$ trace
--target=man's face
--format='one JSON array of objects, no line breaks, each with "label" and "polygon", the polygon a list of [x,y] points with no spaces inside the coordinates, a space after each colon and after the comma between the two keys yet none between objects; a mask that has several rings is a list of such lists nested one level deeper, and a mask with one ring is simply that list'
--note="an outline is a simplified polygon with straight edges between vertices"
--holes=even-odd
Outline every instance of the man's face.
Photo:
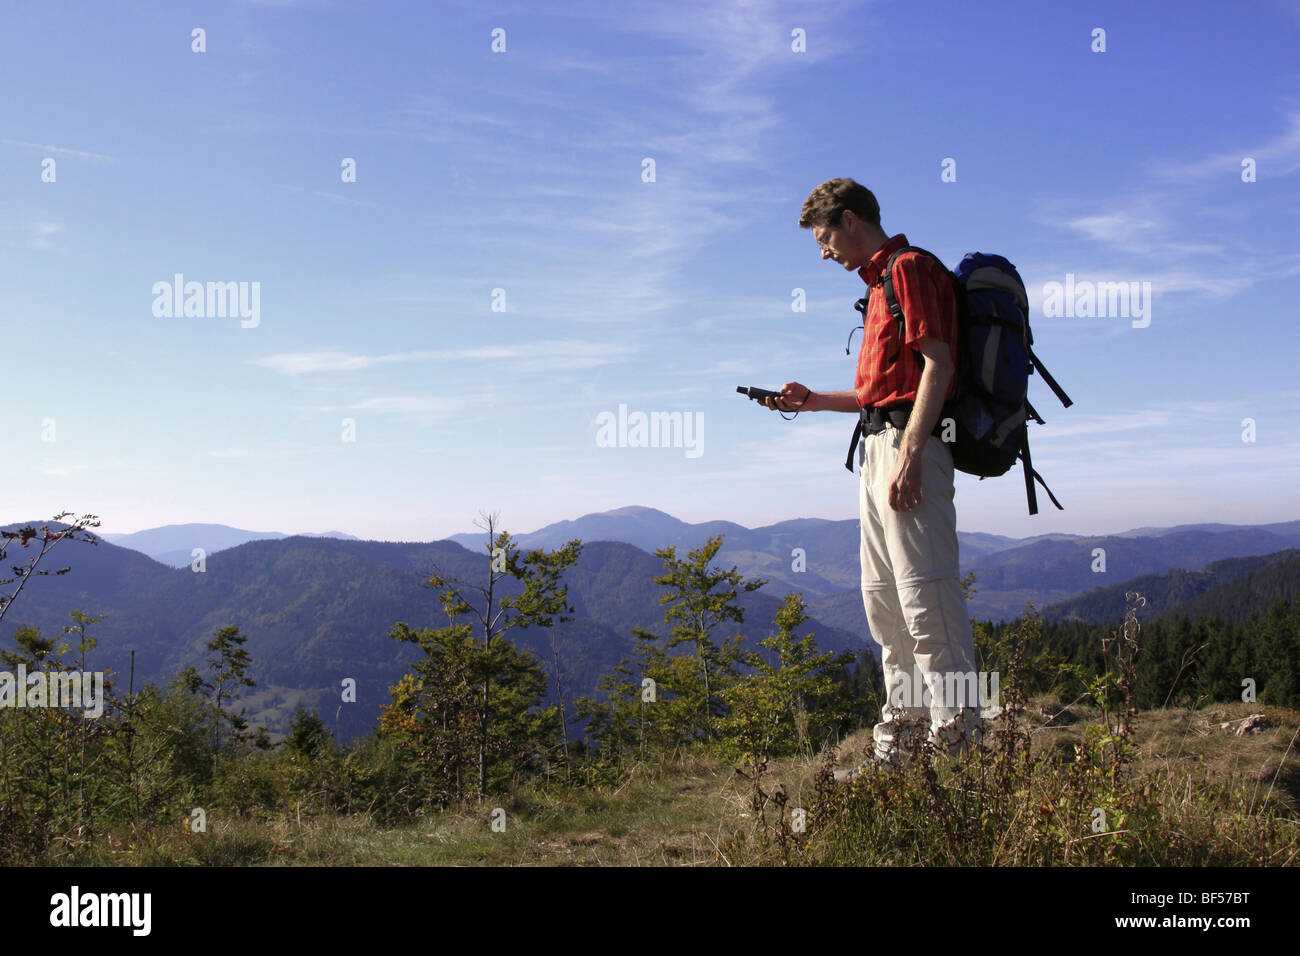
[{"label": "man's face", "polygon": [[853,224],[856,220],[852,212],[846,210],[838,226],[823,225],[814,227],[812,231],[821,251],[823,259],[832,259],[839,263],[847,270],[858,270],[865,264],[860,242],[855,240]]}]

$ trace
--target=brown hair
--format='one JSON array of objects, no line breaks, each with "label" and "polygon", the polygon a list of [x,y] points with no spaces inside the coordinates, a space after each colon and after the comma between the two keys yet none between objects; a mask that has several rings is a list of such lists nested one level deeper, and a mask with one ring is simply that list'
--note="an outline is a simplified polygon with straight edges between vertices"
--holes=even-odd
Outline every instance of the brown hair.
[{"label": "brown hair", "polygon": [[800,228],[812,228],[816,226],[839,226],[844,210],[849,209],[865,222],[879,227],[880,213],[878,201],[870,190],[850,178],[837,178],[826,181],[813,190],[803,204],[799,222]]}]

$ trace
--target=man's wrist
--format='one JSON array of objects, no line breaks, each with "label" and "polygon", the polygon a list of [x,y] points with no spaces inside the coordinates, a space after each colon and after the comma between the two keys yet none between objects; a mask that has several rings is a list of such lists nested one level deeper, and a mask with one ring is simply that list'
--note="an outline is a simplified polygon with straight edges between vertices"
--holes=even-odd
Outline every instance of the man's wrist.
[{"label": "man's wrist", "polygon": [[852,390],[821,393],[815,393],[816,397],[812,406],[812,410],[827,410],[857,414],[860,410],[857,402],[856,393]]}]

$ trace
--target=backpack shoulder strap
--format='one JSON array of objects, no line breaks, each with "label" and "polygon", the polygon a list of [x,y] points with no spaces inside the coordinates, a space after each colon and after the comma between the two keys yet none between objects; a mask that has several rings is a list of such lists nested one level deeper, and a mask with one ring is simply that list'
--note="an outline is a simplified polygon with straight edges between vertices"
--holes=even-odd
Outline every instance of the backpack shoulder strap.
[{"label": "backpack shoulder strap", "polygon": [[947,272],[947,267],[938,256],[920,247],[908,245],[898,250],[890,256],[883,269],[878,281],[883,287],[887,305],[891,314],[897,322],[901,339],[904,326],[904,317],[902,308],[897,299],[892,280],[892,269],[895,262],[903,253],[914,252],[928,256],[936,261]]},{"label": "backpack shoulder strap", "polygon": [[[938,256],[924,248],[908,245],[892,254],[882,270],[879,282],[883,287],[887,307],[896,322],[898,347],[889,361],[894,361],[901,350],[905,335],[905,317],[895,292],[892,279],[892,268],[896,260],[904,253],[914,252],[928,256],[936,261],[951,278],[952,273]],[[956,291],[956,283],[954,279],[954,295]],[[918,354],[918,359],[923,362],[923,358]],[[865,307],[863,313],[865,319]]]}]

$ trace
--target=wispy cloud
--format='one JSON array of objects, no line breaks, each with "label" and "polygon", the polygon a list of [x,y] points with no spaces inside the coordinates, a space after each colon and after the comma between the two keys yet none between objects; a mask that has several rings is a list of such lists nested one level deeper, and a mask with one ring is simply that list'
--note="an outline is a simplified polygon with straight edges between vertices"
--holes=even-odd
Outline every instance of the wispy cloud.
[{"label": "wispy cloud", "polygon": [[[1077,415],[1072,411],[1059,412],[1044,425],[1031,424],[1031,441],[1048,441],[1094,434],[1105,434],[1139,430],[1152,434],[1182,435],[1181,429],[1217,416],[1228,416],[1230,406],[1226,403],[1201,403],[1195,404],[1163,404],[1141,409],[1135,409],[1104,415]],[[1088,449],[1095,447],[1090,441]]]},{"label": "wispy cloud", "polygon": [[[1096,208],[1096,200],[1042,201],[1031,219],[1055,228],[1066,230],[1095,245],[1094,249],[1068,263],[1025,262],[1021,273],[1028,282],[1062,281],[1067,272],[1091,281],[1150,282],[1154,293],[1192,293],[1226,300],[1266,280],[1294,275],[1300,270],[1300,255],[1275,249],[1250,250],[1248,239],[1244,244],[1219,231],[1213,240],[1190,239],[1188,199],[1153,191],[1110,202],[1105,211],[1084,216],[1072,215],[1068,206]],[[1215,269],[1206,269],[1207,261],[1215,261]],[[1030,287],[1031,303],[1037,289]],[[1206,206],[1194,212],[1205,215]]]},{"label": "wispy cloud", "polygon": [[[1180,266],[1158,261],[1159,256],[1135,257],[1123,265],[1107,264],[1081,259],[1070,264],[1059,263],[1054,268],[1037,262],[1020,270],[1026,284],[1031,306],[1031,322],[1041,316],[1041,305],[1045,284],[1064,282],[1067,274],[1074,275],[1076,282],[1117,283],[1150,282],[1153,295],[1193,293],[1216,299],[1228,299],[1248,289],[1263,279],[1286,274],[1295,274],[1291,270],[1300,269],[1300,260],[1288,265],[1284,257],[1274,255],[1269,263],[1239,264],[1235,274],[1224,271],[1210,271],[1190,265]],[[1072,323],[1110,323],[1114,318],[1100,317],[1089,319],[1075,317],[1067,320]]]},{"label": "wispy cloud", "polygon": [[365,207],[377,207],[381,204],[370,201],[358,199],[339,193],[282,184],[279,188],[308,195],[329,201],[342,204]]},{"label": "wispy cloud", "polygon": [[1099,204],[1095,196],[1066,199],[1041,200],[1030,218],[1056,228],[1064,228],[1080,238],[1129,258],[1137,257],[1167,261],[1172,258],[1187,258],[1223,255],[1227,248],[1227,239],[1189,241],[1187,229],[1180,215],[1187,199],[1172,191],[1148,189],[1117,197]]},{"label": "wispy cloud", "polygon": [[226,449],[222,450],[203,451],[196,453],[198,457],[221,459],[233,459],[244,458],[252,456],[253,452],[243,449]]},{"label": "wispy cloud", "polygon": [[413,395],[409,396],[378,396],[343,405],[321,406],[318,411],[335,411],[367,412],[379,414],[405,414],[444,413],[454,410],[464,404],[458,401],[450,401],[444,397],[425,395]]},{"label": "wispy cloud", "polygon": [[281,374],[294,375],[361,371],[381,366],[420,362],[471,362],[540,365],[549,368],[590,368],[625,360],[634,352],[631,347],[615,343],[574,340],[565,340],[452,349],[417,350],[396,353],[370,354],[323,350],[319,351],[283,353],[253,359],[252,364],[271,369]]},{"label": "wispy cloud", "polygon": [[1291,110],[1284,118],[1284,129],[1277,136],[1263,142],[1243,142],[1240,148],[1186,161],[1160,161],[1154,164],[1155,171],[1163,177],[1180,182],[1189,182],[1203,180],[1209,177],[1242,172],[1242,161],[1248,157],[1254,159],[1260,168],[1257,175],[1272,177],[1288,175],[1300,168],[1300,110]]},{"label": "wispy cloud", "polygon": [[[1300,255],[1271,246],[1253,247],[1259,215],[1244,184],[1241,198],[1226,202],[1220,194],[1188,190],[1191,184],[1240,172],[1242,159],[1249,155],[1261,163],[1261,175],[1277,177],[1300,169],[1300,108],[1285,113],[1285,129],[1267,141],[1176,162],[1154,161],[1147,163],[1149,181],[1130,192],[1098,202],[1096,196],[1040,198],[1030,218],[1052,228],[1065,231],[1091,245],[1086,271],[1077,261],[1064,271],[1096,281],[1150,281],[1154,293],[1192,294],[1223,300],[1242,293],[1263,281],[1300,275]],[[1045,277],[1043,281],[1060,281],[1059,273],[1042,262],[1026,267]],[[1234,224],[1241,230],[1241,239],[1231,230]]]},{"label": "wispy cloud", "polygon": [[[1126,211],[1111,211],[1105,214],[1084,216],[1068,221],[1066,225],[1084,238],[1133,250],[1145,250],[1160,234],[1164,225],[1160,220]],[[1220,247],[1214,246],[1203,251],[1218,252]]]},{"label": "wispy cloud", "polygon": [[3,141],[8,144],[31,149],[56,156],[73,158],[96,162],[114,162],[114,157],[104,154],[51,145],[26,142],[7,139]]},{"label": "wispy cloud", "polygon": [[111,470],[124,467],[126,463],[121,460],[107,460],[98,462],[82,461],[69,462],[48,465],[40,467],[40,473],[49,477],[68,477],[82,472]]},{"label": "wispy cloud", "polygon": [[[501,169],[492,179],[492,203],[509,203],[510,245],[525,254],[521,279],[536,270],[567,293],[562,302],[543,303],[529,315],[571,323],[630,325],[699,304],[684,296],[683,271],[715,235],[743,233],[771,202],[791,202],[780,187],[753,174],[772,154],[785,121],[780,102],[783,81],[856,48],[835,26],[857,6],[757,2],[661,3],[619,7],[596,3],[566,5],[563,15],[605,35],[636,37],[634,51],[617,42],[612,54],[530,51],[528,64],[558,77],[556,83],[520,83],[514,70],[499,70],[500,80],[476,92],[473,116],[462,105],[427,119],[418,112],[425,104],[415,99],[402,114],[427,136],[484,139],[476,172]],[[505,134],[484,124],[495,115],[521,114],[525,117]],[[793,52],[791,32],[803,28],[811,39],[806,52]],[[556,218],[555,199],[573,197],[575,214]],[[655,181],[641,181],[643,159],[655,161]],[[557,144],[555,130],[567,130],[579,149]],[[631,97],[639,106],[632,114],[623,105]],[[521,165],[529,171],[526,185],[519,177]]]},{"label": "wispy cloud", "polygon": [[53,248],[52,238],[62,232],[64,228],[61,223],[43,222],[36,222],[31,225],[31,234],[27,244],[34,249],[43,251]]}]

